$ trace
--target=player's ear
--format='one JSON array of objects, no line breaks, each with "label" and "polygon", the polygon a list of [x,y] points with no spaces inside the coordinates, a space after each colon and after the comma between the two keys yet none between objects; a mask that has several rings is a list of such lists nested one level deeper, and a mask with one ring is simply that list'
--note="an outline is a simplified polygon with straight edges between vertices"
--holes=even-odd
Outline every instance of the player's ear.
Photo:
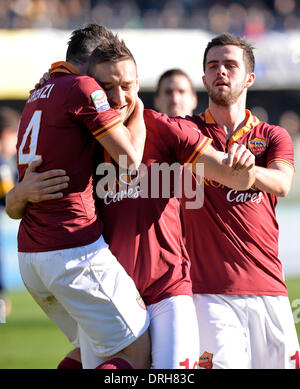
[{"label": "player's ear", "polygon": [[203,83],[205,88],[207,89],[206,80],[205,75],[203,75],[202,78]]},{"label": "player's ear", "polygon": [[138,76],[136,78],[136,84],[137,92],[139,92],[140,88]]},{"label": "player's ear", "polygon": [[253,85],[254,82],[256,77],[254,73],[250,73],[247,77],[246,86],[248,88]]}]

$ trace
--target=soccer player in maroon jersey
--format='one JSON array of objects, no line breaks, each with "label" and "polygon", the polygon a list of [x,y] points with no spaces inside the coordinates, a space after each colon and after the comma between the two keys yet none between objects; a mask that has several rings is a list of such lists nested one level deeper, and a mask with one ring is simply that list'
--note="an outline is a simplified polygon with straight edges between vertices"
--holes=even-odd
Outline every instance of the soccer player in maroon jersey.
[{"label": "soccer player in maroon jersey", "polygon": [[205,51],[203,64],[204,72],[203,81],[209,96],[209,108],[202,114],[187,118],[202,131],[201,132],[213,140],[212,145],[216,150],[226,152],[232,143],[243,144],[255,155],[256,180],[253,187],[246,191],[233,190],[217,181],[204,178],[205,195],[203,208],[190,210],[186,208],[183,201],[182,211],[185,222],[186,246],[192,262],[191,271],[195,303],[198,315],[201,356],[200,366],[210,368],[299,368],[299,346],[281,263],[278,257],[278,226],[275,213],[277,198],[287,196],[294,176],[293,145],[290,137],[286,130],[280,127],[262,122],[246,108],[246,97],[247,91],[254,81],[254,57],[251,45],[241,38],[223,34],[210,41]]},{"label": "soccer player in maroon jersey", "polygon": [[154,101],[155,108],[161,113],[165,113],[169,116],[179,116],[184,117],[187,115],[192,115],[197,106],[197,95],[195,91],[191,80],[187,73],[180,69],[174,68],[176,69],[170,69],[164,72],[159,78],[155,92]]},{"label": "soccer player in maroon jersey", "polygon": [[[197,341],[197,328],[189,272],[189,260],[182,241],[179,213],[179,202],[174,196],[153,198],[138,192],[137,196],[128,194],[139,190],[135,185],[135,178],[128,173],[123,180],[128,182],[126,197],[122,192],[118,182],[115,190],[110,196],[110,187],[96,185],[97,194],[104,188],[105,195],[99,202],[100,212],[104,219],[105,238],[109,241],[110,247],[126,270],[134,280],[147,305],[151,318],[151,332],[153,368],[192,368],[197,366],[199,351]],[[235,144],[231,149],[227,166],[223,162],[226,154],[216,153],[210,145],[210,140],[202,135],[196,128],[189,123],[178,125],[175,119],[147,110],[144,114],[147,130],[146,146],[143,158],[144,167],[148,170],[156,163],[189,162],[195,170],[197,160],[205,162],[207,174],[233,187],[248,187],[254,179],[252,170],[233,171],[231,165],[239,161],[247,167],[251,167],[253,158],[249,152],[244,153],[246,147],[236,148]],[[138,83],[134,58],[124,44],[116,37],[109,45],[103,44],[94,51],[90,64],[90,72],[99,80],[106,90],[111,106],[120,112],[121,116],[125,121],[128,111],[128,105],[137,99]],[[87,357],[88,347],[83,343],[82,352],[83,362]],[[107,153],[102,148],[104,162],[113,162]],[[99,361],[93,354],[95,367]],[[235,151],[240,155],[236,160],[234,155]]]},{"label": "soccer player in maroon jersey", "polygon": [[[129,107],[131,115],[125,128],[119,114],[109,106],[105,92],[93,78],[79,75],[87,65],[90,45],[99,40],[99,33],[104,38],[104,28],[93,25],[74,31],[68,44],[66,62],[58,62],[52,65],[50,79],[42,86],[31,93],[27,101],[21,117],[18,135],[17,150],[19,179],[20,183],[29,164],[42,157],[41,172],[59,167],[68,173],[70,179],[68,187],[64,189],[63,196],[46,202],[28,203],[20,224],[18,236],[18,249],[20,270],[25,286],[48,316],[56,323],[74,345],[80,346],[80,331],[84,332],[94,353],[108,360],[97,368],[148,368],[150,363],[149,316],[141,300],[134,283],[110,251],[102,236],[103,223],[96,210],[93,195],[93,159],[97,142],[118,162],[120,156],[127,156],[124,167],[128,164],[138,167],[142,158],[145,139],[145,128],[142,103],[137,100]],[[82,48],[78,55],[78,44]]]}]

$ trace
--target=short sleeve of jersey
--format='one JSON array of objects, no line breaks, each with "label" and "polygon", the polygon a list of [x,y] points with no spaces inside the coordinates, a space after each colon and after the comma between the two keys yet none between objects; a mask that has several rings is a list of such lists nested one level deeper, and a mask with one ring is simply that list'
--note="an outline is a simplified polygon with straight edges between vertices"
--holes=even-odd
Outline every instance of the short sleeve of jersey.
[{"label": "short sleeve of jersey", "polygon": [[288,132],[283,128],[278,126],[274,126],[270,131],[269,140],[267,162],[267,167],[269,167],[275,163],[282,163],[294,168],[294,149],[292,140]]},{"label": "short sleeve of jersey", "polygon": [[65,101],[68,112],[88,128],[96,139],[100,140],[104,136],[122,124],[121,118],[114,110],[110,108],[105,92],[94,79],[90,77],[82,76],[77,79],[70,89]]},{"label": "short sleeve of jersey", "polygon": [[184,119],[178,118],[171,118],[164,114],[161,114],[151,110],[145,110],[144,116],[147,129],[151,126],[154,126],[157,132],[158,136],[163,137],[163,141],[167,143],[174,154],[174,159],[182,164],[195,164],[198,159],[205,150],[210,144],[212,140],[203,135],[196,125]]}]

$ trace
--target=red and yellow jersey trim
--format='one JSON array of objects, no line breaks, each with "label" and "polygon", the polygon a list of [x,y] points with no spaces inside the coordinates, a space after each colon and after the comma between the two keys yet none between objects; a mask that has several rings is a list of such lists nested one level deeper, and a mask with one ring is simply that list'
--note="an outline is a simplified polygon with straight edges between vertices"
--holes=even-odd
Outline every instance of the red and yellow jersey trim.
[{"label": "red and yellow jersey trim", "polygon": [[[70,63],[63,61],[59,61],[54,63],[51,65],[50,75],[56,73],[75,74],[80,75],[79,71],[72,65]],[[117,118],[112,121],[99,129],[97,129],[92,132],[94,136],[97,140],[99,140],[112,131],[122,125],[122,122],[120,118]]]},{"label": "red and yellow jersey trim", "polygon": [[50,74],[51,75],[55,73],[59,73],[74,74],[80,75],[79,71],[72,65],[70,63],[63,61],[59,61],[57,62],[56,62],[51,65]]},{"label": "red and yellow jersey trim", "polygon": [[[245,112],[246,118],[246,122],[244,126],[233,133],[228,143],[228,148],[235,142],[239,139],[249,131],[259,124],[260,121],[257,117],[253,116],[250,110],[246,109]],[[216,123],[209,109],[207,108],[204,113],[200,114],[200,118],[207,124],[216,124]]]},{"label": "red and yellow jersey trim", "polygon": [[96,130],[92,132],[94,136],[97,140],[99,140],[109,133],[117,128],[122,125],[122,122],[120,118],[116,118],[118,119],[115,119],[101,128]]},{"label": "red and yellow jersey trim", "polygon": [[212,139],[205,137],[204,137],[200,143],[193,152],[189,158],[185,163],[185,165],[188,165],[188,168],[192,168],[200,157],[205,151],[208,146],[212,143]]},{"label": "red and yellow jersey trim", "polygon": [[295,170],[295,169],[294,165],[290,162],[284,159],[280,158],[276,158],[272,159],[272,160],[268,162],[267,167],[268,168],[273,165],[278,163],[283,164],[291,168],[291,169]]},{"label": "red and yellow jersey trim", "polygon": [[216,124],[216,123],[211,113],[210,114],[210,110],[207,108],[205,111],[204,116],[204,120],[206,124]]},{"label": "red and yellow jersey trim", "polygon": [[228,143],[228,148],[235,142],[249,131],[259,124],[259,122],[260,122],[258,118],[252,115],[250,111],[246,109],[245,111],[246,115],[246,122],[244,126],[236,131],[231,137]]}]

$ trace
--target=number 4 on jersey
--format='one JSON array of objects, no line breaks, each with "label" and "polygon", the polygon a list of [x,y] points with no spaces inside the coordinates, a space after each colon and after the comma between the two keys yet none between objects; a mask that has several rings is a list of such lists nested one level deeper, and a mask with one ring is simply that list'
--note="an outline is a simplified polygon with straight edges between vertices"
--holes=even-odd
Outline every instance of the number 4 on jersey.
[{"label": "number 4 on jersey", "polygon": [[[22,141],[19,148],[18,153],[19,164],[29,164],[35,160],[40,158],[40,156],[36,154],[37,148],[37,144],[40,126],[41,121],[42,111],[36,110],[33,114],[24,134]],[[24,153],[24,149],[28,142],[28,137],[30,137],[29,148],[29,153]]]}]

